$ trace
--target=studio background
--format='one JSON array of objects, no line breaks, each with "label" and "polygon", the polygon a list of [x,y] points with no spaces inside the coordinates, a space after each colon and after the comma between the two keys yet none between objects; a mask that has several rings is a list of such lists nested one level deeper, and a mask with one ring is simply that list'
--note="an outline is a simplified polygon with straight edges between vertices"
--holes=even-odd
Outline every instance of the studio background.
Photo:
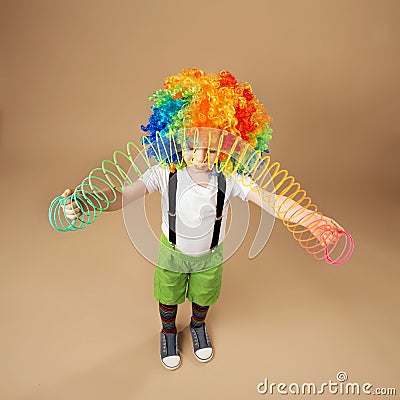
[{"label": "studio background", "polygon": [[[271,382],[326,382],[345,370],[351,382],[370,382],[376,387],[399,387],[399,275],[398,261],[399,187],[399,24],[400,3],[396,1],[176,1],[16,1],[0,1],[0,186],[1,190],[0,397],[5,400],[53,400],[152,399],[170,394],[177,399],[258,399],[257,384],[267,378]],[[315,260],[302,249],[278,219],[266,248],[251,262],[247,256],[257,217],[256,206],[250,206],[255,221],[239,251],[225,264],[221,297],[208,313],[207,320],[216,355],[208,365],[194,360],[189,330],[190,304],[186,302],[178,311],[178,329],[182,331],[182,367],[173,373],[164,369],[159,361],[159,320],[157,304],[153,297],[153,266],[138,254],[127,236],[121,211],[104,214],[88,229],[64,234],[53,230],[46,215],[51,201],[67,187],[74,187],[115,150],[124,150],[128,140],[137,143],[150,112],[149,94],[161,86],[165,77],[194,66],[213,73],[226,68],[241,81],[248,81],[272,118],[273,137],[269,155],[298,180],[321,212],[337,220],[355,239],[355,252],[348,263],[335,267]],[[149,209],[159,213],[159,198],[149,198]]]}]

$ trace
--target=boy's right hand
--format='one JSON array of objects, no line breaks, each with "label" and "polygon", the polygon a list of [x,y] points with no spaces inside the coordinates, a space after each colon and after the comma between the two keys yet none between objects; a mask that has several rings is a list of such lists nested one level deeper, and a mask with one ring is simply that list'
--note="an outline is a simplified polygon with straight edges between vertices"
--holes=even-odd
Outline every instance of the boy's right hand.
[{"label": "boy's right hand", "polygon": [[[70,219],[71,221],[76,219],[78,215],[79,216],[82,216],[82,212],[74,200],[71,205],[71,200],[68,200],[66,204],[62,208],[65,213],[66,218]],[[65,197],[69,196],[73,194],[74,190],[70,188],[68,188],[62,193],[61,197]]]}]

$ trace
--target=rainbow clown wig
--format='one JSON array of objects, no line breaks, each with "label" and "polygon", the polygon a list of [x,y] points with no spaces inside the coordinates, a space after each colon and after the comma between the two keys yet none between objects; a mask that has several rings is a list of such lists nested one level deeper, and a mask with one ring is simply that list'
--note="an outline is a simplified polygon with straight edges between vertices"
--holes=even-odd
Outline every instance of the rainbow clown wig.
[{"label": "rainbow clown wig", "polygon": [[[149,134],[141,137],[140,141],[142,145],[148,145],[147,154],[156,158],[157,162],[165,166],[175,164],[177,168],[185,166],[175,153],[171,159],[166,152],[160,151],[159,141],[162,140],[163,148],[169,149],[172,140],[179,143],[177,132],[194,130],[189,128],[212,128],[208,131],[223,131],[229,134],[224,144],[227,149],[232,143],[232,138],[240,137],[241,143],[245,142],[252,153],[256,152],[260,154],[264,152],[268,153],[268,142],[272,137],[272,130],[269,125],[270,118],[267,114],[267,111],[254,95],[251,86],[247,83],[240,83],[230,72],[223,70],[216,74],[206,74],[203,70],[194,68],[187,70],[183,69],[180,74],[166,78],[163,88],[154,92],[149,98],[154,104],[151,108],[153,113],[149,118],[149,124],[140,128]],[[226,155],[220,150],[216,162],[225,162]],[[240,165],[236,165],[235,171],[244,172]],[[232,158],[228,161],[234,164],[236,159]],[[158,151],[154,151],[157,146]]]}]

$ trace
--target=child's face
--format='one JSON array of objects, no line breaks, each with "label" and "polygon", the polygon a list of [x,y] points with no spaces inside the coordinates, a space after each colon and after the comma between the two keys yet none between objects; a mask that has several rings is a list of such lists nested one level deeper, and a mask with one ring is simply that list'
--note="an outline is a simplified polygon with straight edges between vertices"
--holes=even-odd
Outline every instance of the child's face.
[{"label": "child's face", "polygon": [[193,166],[199,170],[204,170],[208,169],[208,165],[213,166],[216,158],[216,149],[212,149],[197,147],[195,151],[191,145],[188,149],[184,154],[184,159],[187,165]]}]

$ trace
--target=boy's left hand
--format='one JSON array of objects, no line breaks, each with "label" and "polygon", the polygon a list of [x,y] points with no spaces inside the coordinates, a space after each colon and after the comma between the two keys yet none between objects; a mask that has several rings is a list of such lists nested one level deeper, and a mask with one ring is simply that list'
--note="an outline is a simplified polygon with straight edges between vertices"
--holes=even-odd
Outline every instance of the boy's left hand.
[{"label": "boy's left hand", "polygon": [[314,223],[309,229],[312,234],[319,240],[320,244],[324,247],[328,246],[332,244],[337,240],[338,236],[338,232],[346,230],[342,227],[335,221],[331,218],[326,216],[322,216],[318,221],[318,223]]}]

